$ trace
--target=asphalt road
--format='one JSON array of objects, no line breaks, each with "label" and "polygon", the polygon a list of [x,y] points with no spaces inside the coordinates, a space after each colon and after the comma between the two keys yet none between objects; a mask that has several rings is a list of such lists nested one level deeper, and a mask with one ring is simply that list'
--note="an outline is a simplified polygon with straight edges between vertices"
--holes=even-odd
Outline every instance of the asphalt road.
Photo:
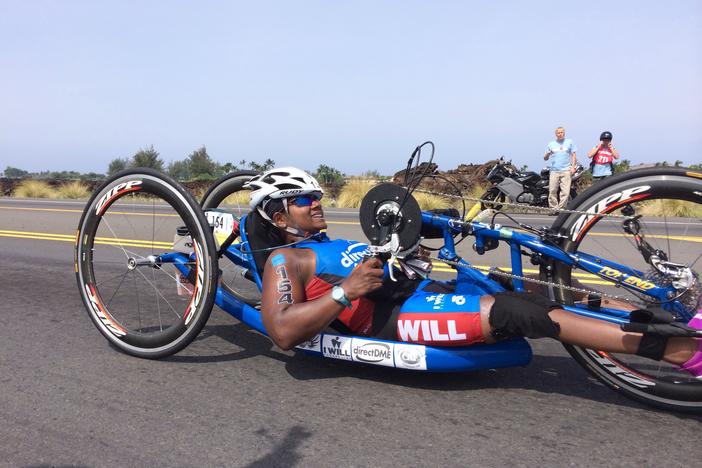
[{"label": "asphalt road", "polygon": [[[111,348],[92,325],[79,298],[73,270],[73,239],[82,203],[20,201],[0,198],[0,239],[2,280],[0,311],[0,466],[507,466],[655,466],[694,466],[702,455],[699,440],[702,418],[653,410],[626,399],[591,379],[554,340],[532,341],[535,357],[527,367],[458,374],[422,374],[319,359],[277,349],[267,338],[246,328],[217,308],[200,337],[180,354],[160,361],[147,361],[127,356]],[[362,238],[359,225],[353,224],[356,214],[327,210],[332,236]],[[480,258],[464,250],[466,257],[477,264],[507,265],[506,256],[495,252]],[[616,237],[607,246],[616,249]]]}]

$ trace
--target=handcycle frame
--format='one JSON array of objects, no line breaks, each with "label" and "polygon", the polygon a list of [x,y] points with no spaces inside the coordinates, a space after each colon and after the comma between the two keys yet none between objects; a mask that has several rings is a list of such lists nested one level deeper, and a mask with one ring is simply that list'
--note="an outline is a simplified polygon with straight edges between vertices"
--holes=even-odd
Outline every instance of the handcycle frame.
[{"label": "handcycle frame", "polygon": [[[456,271],[456,279],[446,282],[455,285],[455,295],[483,295],[504,291],[504,287],[457,255],[455,248],[455,235],[474,235],[476,248],[479,252],[490,240],[508,243],[510,250],[512,275],[523,276],[522,256],[529,254],[521,249],[526,248],[543,258],[579,268],[600,277],[606,271],[622,279],[617,285],[651,297],[664,303],[669,310],[681,307],[677,301],[668,301],[669,288],[663,288],[642,279],[643,272],[584,252],[568,252],[539,236],[496,225],[468,221],[430,212],[422,212],[422,224],[442,231],[444,245],[439,252],[439,259],[451,261]],[[321,333],[310,340],[296,347],[308,353],[323,357],[401,368],[428,371],[464,371],[503,367],[524,366],[530,362],[532,355],[531,347],[522,337],[497,343],[458,347],[431,346],[334,333]],[[266,335],[260,310],[237,297],[219,285],[214,302],[223,310],[250,327]],[[219,254],[250,273],[260,291],[262,285],[244,228],[239,233],[241,241],[237,243],[224,242]],[[597,310],[575,305],[563,305],[564,309],[580,315],[617,324],[629,323],[629,312],[600,306]],[[162,262],[172,262],[186,278],[190,272],[187,255],[178,252],[161,255]],[[514,290],[525,291],[523,279],[515,278],[513,282]],[[357,352],[361,347],[372,354],[372,359],[365,358]],[[240,219],[240,226],[246,226],[246,215]]]}]

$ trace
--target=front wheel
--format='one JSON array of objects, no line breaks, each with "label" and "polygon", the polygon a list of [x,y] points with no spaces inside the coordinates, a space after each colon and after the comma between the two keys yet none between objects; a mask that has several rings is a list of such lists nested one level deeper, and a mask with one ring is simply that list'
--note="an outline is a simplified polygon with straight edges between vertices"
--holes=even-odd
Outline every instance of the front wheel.
[{"label": "front wheel", "polygon": [[[702,256],[702,173],[681,168],[654,168],[649,170],[634,171],[608,178],[587,190],[570,203],[568,208],[586,213],[563,213],[556,219],[553,228],[568,237],[560,245],[565,251],[592,254],[628,267],[625,272],[604,266],[597,276],[576,271],[564,264],[554,264],[554,279],[557,284],[582,287],[619,296],[626,301],[611,300],[607,306],[622,311],[653,306],[663,307],[678,321],[685,323],[698,311],[701,293],[699,272]],[[574,358],[600,380],[615,390],[645,403],[671,410],[702,413],[702,382],[673,365],[636,356],[566,345],[567,349]],[[681,282],[656,268],[642,252],[640,240],[644,238],[660,259],[685,266],[689,272],[688,282]],[[573,292],[555,287],[554,294],[561,303],[587,308],[587,299]],[[655,286],[665,288],[667,299],[655,298],[645,292]],[[636,283],[636,288],[622,287],[624,281],[629,284]],[[637,217],[636,225],[624,221]],[[622,215],[618,217],[598,216],[603,214]],[[633,227],[639,239],[631,233]]]},{"label": "front wheel", "polygon": [[491,208],[497,211],[501,210],[506,199],[505,194],[496,187],[492,187],[481,195],[480,200],[489,203],[481,203],[481,210],[484,210],[488,208]]},{"label": "front wheel", "polygon": [[109,342],[125,353],[144,358],[161,358],[180,351],[198,335],[208,318],[213,307],[217,284],[214,241],[203,212],[189,193],[175,181],[155,170],[140,168],[122,171],[106,181],[93,195],[87,204],[79,223],[75,250],[76,276],[82,300],[94,325]]}]

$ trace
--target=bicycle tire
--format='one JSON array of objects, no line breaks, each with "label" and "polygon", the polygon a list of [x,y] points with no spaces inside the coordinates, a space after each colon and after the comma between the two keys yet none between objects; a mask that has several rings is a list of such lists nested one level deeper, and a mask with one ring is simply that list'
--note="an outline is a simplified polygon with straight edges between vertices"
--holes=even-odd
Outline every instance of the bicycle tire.
[{"label": "bicycle tire", "polygon": [[[250,170],[244,170],[230,173],[220,178],[213,183],[202,197],[201,204],[203,210],[214,209],[225,209],[239,218],[248,212],[248,190],[244,188],[244,184],[261,173]],[[261,294],[254,282],[245,278],[240,270],[227,259],[219,259],[220,276],[219,281],[221,287],[236,298],[252,306],[259,306],[261,299]]]},{"label": "bicycle tire", "polygon": [[[612,389],[641,402],[668,410],[697,413],[702,412],[702,383],[674,366],[630,355],[621,355],[570,345],[564,345],[575,360],[597,378]],[[637,213],[643,212],[654,203],[660,204],[665,210],[676,202],[699,213],[702,205],[702,173],[684,168],[652,168],[629,172],[608,178],[591,187],[571,202],[568,209],[596,213],[615,213],[627,206],[635,207]],[[607,236],[606,232],[593,232],[593,228],[602,222],[602,228],[622,221],[602,221],[607,218],[573,213],[561,213],[551,228],[569,236],[560,245],[567,253],[580,249],[588,253],[587,247],[601,247],[598,254],[609,249],[598,240],[598,236]],[[689,256],[689,246],[676,247],[671,238],[679,244],[685,242],[685,236],[671,236],[668,223],[668,214],[663,215],[666,239],[659,241],[660,235],[656,234],[646,238],[656,242],[657,246],[667,247],[671,260],[686,254],[690,259],[702,255],[698,247],[693,256]],[[553,266],[553,278],[556,284],[571,286],[574,282],[571,268],[564,264],[556,262]],[[687,299],[690,304],[685,315],[676,318],[686,323],[695,311],[699,296],[698,288]],[[575,301],[572,291],[554,288],[554,295],[560,303],[572,305]],[[662,222],[645,220],[644,224],[652,226]],[[625,288],[617,288],[616,294],[626,294]],[[651,227],[651,233],[659,228]]]},{"label": "bicycle tire", "polygon": [[[75,250],[75,272],[81,297],[92,322],[107,340],[122,352],[142,358],[157,359],[177,353],[193,341],[205,325],[214,304],[218,270],[214,267],[215,245],[208,223],[199,205],[183,187],[172,179],[152,169],[138,168],[119,172],[103,183],[88,201],[79,222]],[[175,268],[159,261],[162,255],[172,252],[174,236],[179,226],[185,226],[190,235],[194,259],[185,254],[179,254],[186,265],[192,265],[190,282],[180,278]]]}]

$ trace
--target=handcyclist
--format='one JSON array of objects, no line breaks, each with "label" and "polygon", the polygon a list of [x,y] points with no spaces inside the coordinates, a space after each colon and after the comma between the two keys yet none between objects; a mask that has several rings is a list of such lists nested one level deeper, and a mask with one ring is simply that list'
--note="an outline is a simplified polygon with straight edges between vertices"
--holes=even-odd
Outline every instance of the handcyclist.
[{"label": "handcyclist", "polygon": [[[618,325],[568,312],[543,296],[532,292],[505,292],[492,295],[472,296],[454,294],[444,283],[436,282],[418,291],[419,281],[384,281],[381,259],[369,256],[366,244],[342,239],[330,240],[324,232],[327,227],[321,203],[323,190],[314,178],[302,170],[288,167],[271,170],[249,181],[252,236],[263,236],[268,245],[281,247],[269,252],[263,268],[262,316],[265,327],[273,341],[283,349],[290,349],[329,327],[343,333],[440,346],[458,346],[494,342],[501,339],[519,336],[531,338],[551,337],[568,344],[610,352],[634,354],[674,364],[698,377],[702,377],[702,340],[623,332]],[[399,306],[413,294],[424,294],[431,306],[423,313],[401,311]],[[702,310],[688,324],[695,328],[702,328]]]}]

